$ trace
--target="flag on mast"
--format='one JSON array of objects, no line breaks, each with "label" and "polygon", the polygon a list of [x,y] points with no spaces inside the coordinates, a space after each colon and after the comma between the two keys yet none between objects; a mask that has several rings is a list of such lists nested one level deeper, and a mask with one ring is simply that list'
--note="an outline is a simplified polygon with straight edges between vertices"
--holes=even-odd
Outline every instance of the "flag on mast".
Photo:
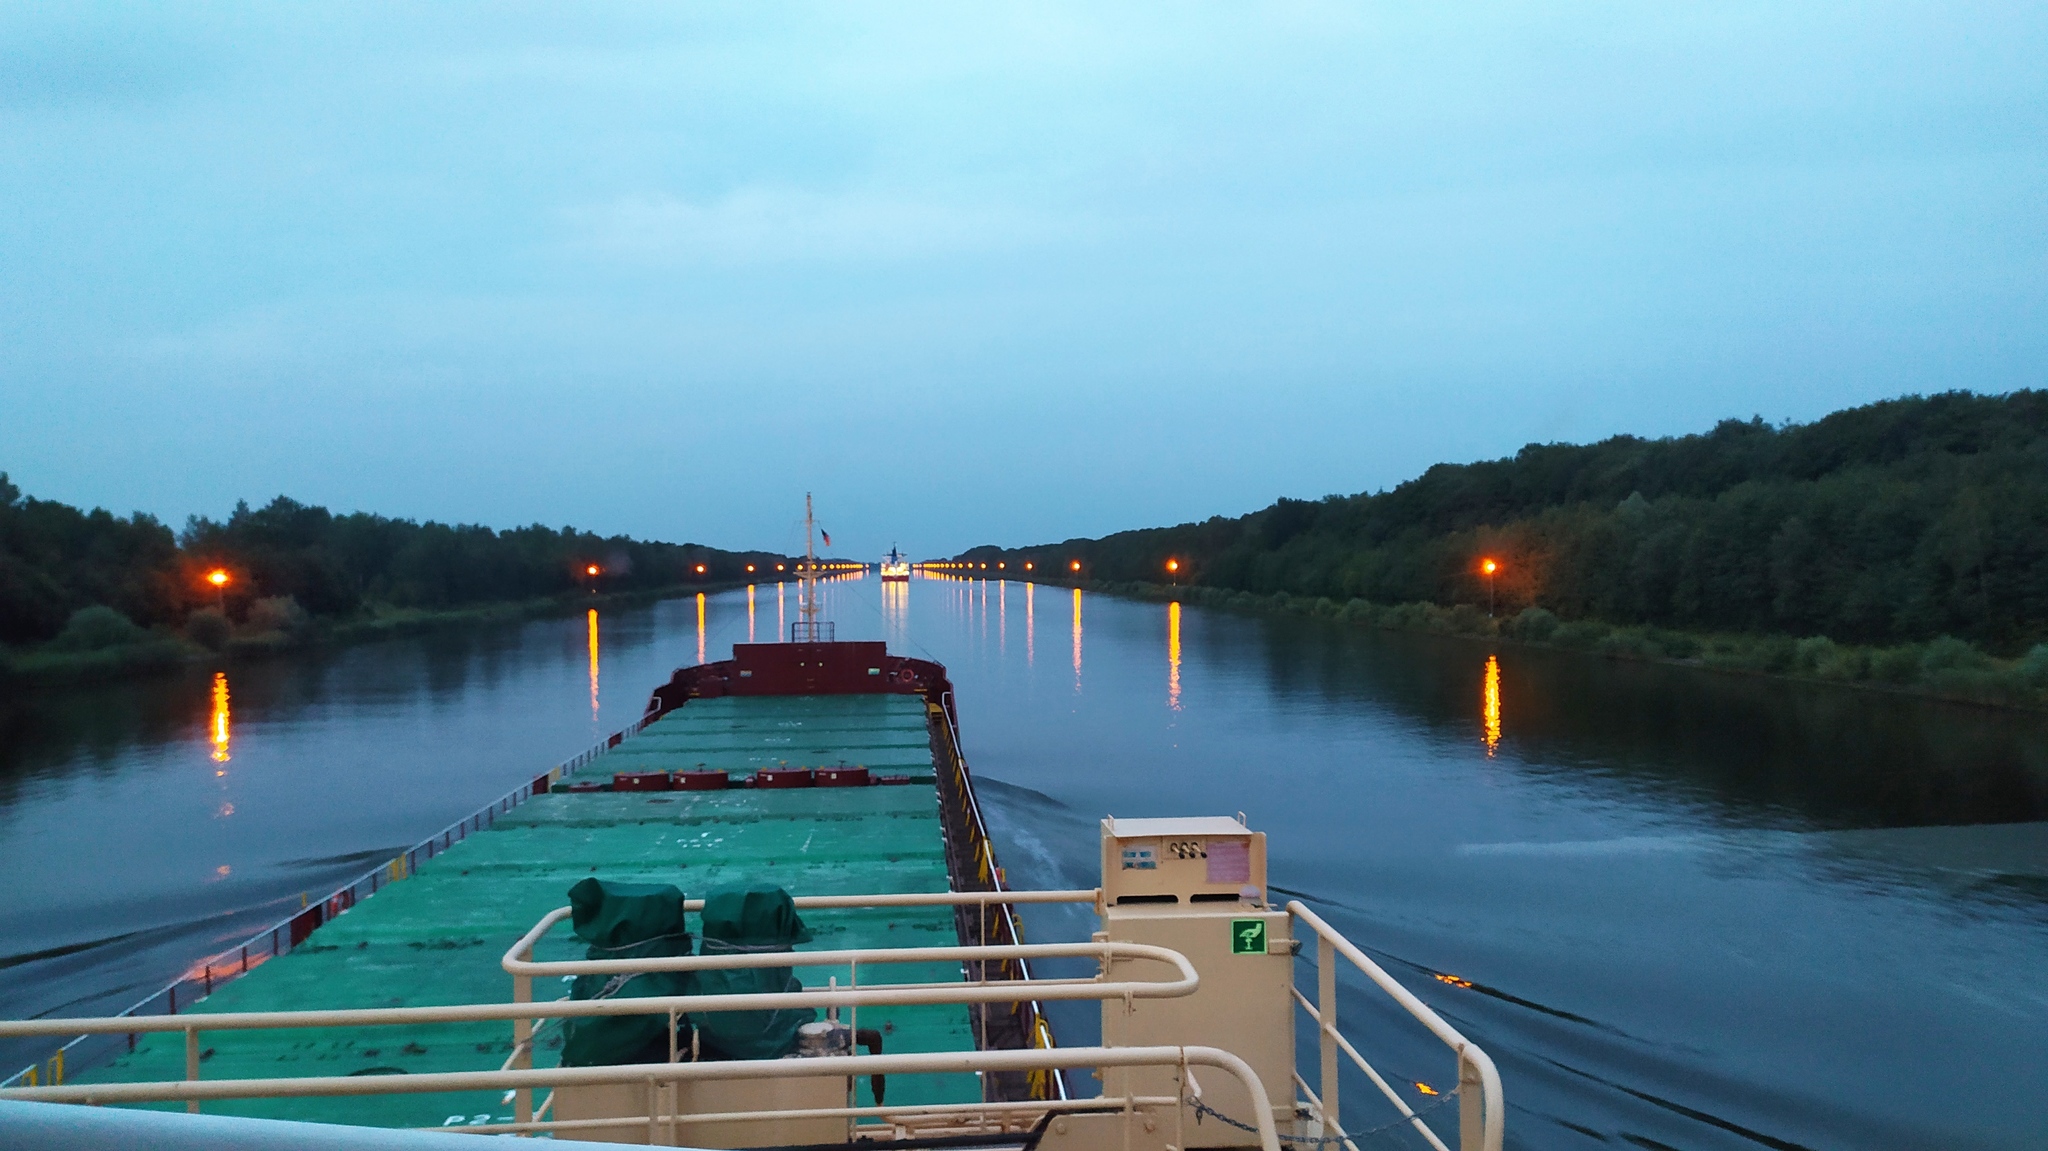
[{"label": "flag on mast", "polygon": [[820,528],[820,534],[824,544],[828,547],[832,546],[831,539],[829,533]]}]

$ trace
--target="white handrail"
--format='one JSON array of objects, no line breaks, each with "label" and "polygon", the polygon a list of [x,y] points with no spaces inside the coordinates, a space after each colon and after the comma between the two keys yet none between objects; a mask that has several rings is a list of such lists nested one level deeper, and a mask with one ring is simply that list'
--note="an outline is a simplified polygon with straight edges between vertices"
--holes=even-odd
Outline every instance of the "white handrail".
[{"label": "white handrail", "polygon": [[893,956],[912,955],[905,963],[957,959],[1088,956],[1155,960],[1175,966],[1179,978],[1167,981],[1002,980],[973,983],[889,984],[792,992],[673,996],[433,1006],[0,1021],[0,1038],[63,1034],[109,1034],[422,1024],[693,1012],[1009,1002],[1025,999],[1064,1000],[1154,999],[1187,996],[1199,987],[1199,976],[1185,956],[1168,949],[1136,944],[1095,942],[984,948],[924,948],[901,951],[800,952],[660,959],[595,961],[534,967],[590,967],[605,970],[677,970],[681,964],[703,967],[789,966],[810,958],[835,963],[857,956],[869,962],[888,962]]},{"label": "white handrail", "polygon": [[660,1084],[706,1081],[804,1078],[813,1076],[1022,1071],[1059,1068],[1185,1065],[1214,1067],[1236,1076],[1249,1092],[1261,1151],[1280,1151],[1269,1094],[1251,1067],[1230,1051],[1205,1046],[1096,1047],[848,1056],[813,1059],[749,1060],[475,1072],[448,1072],[395,1076],[339,1076],[229,1080],[180,1080],[144,1083],[0,1089],[0,1098],[90,1105],[276,1097],[322,1097],[520,1089],[635,1083]]},{"label": "white handrail", "polygon": [[[1398,982],[1353,943],[1298,900],[1286,904],[1289,913],[1306,924],[1457,1054],[1460,1066],[1461,1115],[1460,1132],[1463,1151],[1500,1151],[1504,1135],[1504,1099],[1499,1075],[1490,1057]],[[1349,1055],[1362,1063],[1362,1057],[1345,1042]],[[1478,1095],[1469,1094],[1476,1087]]]}]

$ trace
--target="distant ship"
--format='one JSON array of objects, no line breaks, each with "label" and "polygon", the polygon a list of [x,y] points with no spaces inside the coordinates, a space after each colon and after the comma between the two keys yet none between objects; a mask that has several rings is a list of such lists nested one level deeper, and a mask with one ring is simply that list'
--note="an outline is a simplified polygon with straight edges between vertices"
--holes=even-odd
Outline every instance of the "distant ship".
[{"label": "distant ship", "polygon": [[892,549],[880,566],[881,579],[885,582],[906,582],[910,579],[911,566],[908,560],[901,556],[893,545]]}]

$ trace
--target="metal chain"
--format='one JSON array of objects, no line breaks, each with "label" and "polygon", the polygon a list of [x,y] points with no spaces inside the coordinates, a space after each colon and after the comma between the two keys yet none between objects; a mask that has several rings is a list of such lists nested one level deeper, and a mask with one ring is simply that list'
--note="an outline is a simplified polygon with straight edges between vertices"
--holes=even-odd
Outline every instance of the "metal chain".
[{"label": "metal chain", "polygon": [[[1318,1137],[1309,1137],[1278,1134],[1277,1139],[1282,1143],[1305,1147],[1320,1147],[1352,1141],[1370,1139],[1406,1125],[1440,1108],[1457,1096],[1460,1089],[1455,1088],[1444,1093],[1426,1107],[1376,1127],[1347,1134]],[[1182,1100],[1197,1112],[1198,1117],[1208,1115],[1231,1127],[1257,1135],[1257,1127],[1236,1120],[1208,1106],[1198,1098],[1190,1096]]]}]

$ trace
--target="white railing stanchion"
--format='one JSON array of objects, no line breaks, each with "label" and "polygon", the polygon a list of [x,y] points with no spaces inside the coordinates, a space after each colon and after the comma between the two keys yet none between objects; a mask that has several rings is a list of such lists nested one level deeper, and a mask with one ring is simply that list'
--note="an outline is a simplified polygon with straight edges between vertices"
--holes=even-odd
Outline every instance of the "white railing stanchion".
[{"label": "white railing stanchion", "polygon": [[[513,1020],[514,1047],[514,1068],[529,1069],[532,1065],[532,1051],[534,1030],[531,1018],[521,1017]],[[532,1088],[523,1086],[515,1092],[515,1118],[519,1123],[532,1122]],[[522,973],[513,976],[513,1003],[528,1003],[532,1001],[532,977]],[[523,952],[522,958],[531,959],[531,947]]]},{"label": "white railing stanchion", "polygon": [[1317,956],[1318,974],[1318,1018],[1321,1084],[1320,1111],[1325,1132],[1339,1129],[1339,1074],[1337,1038],[1337,1005],[1336,954],[1334,944],[1328,939],[1319,935]]},{"label": "white railing stanchion", "polygon": [[[200,1049],[198,1043],[198,1028],[189,1026],[184,1028],[185,1048],[186,1080],[196,1082],[200,1077]],[[196,1097],[188,1100],[187,1109],[188,1113],[198,1114],[201,1109],[199,1101]]]}]

